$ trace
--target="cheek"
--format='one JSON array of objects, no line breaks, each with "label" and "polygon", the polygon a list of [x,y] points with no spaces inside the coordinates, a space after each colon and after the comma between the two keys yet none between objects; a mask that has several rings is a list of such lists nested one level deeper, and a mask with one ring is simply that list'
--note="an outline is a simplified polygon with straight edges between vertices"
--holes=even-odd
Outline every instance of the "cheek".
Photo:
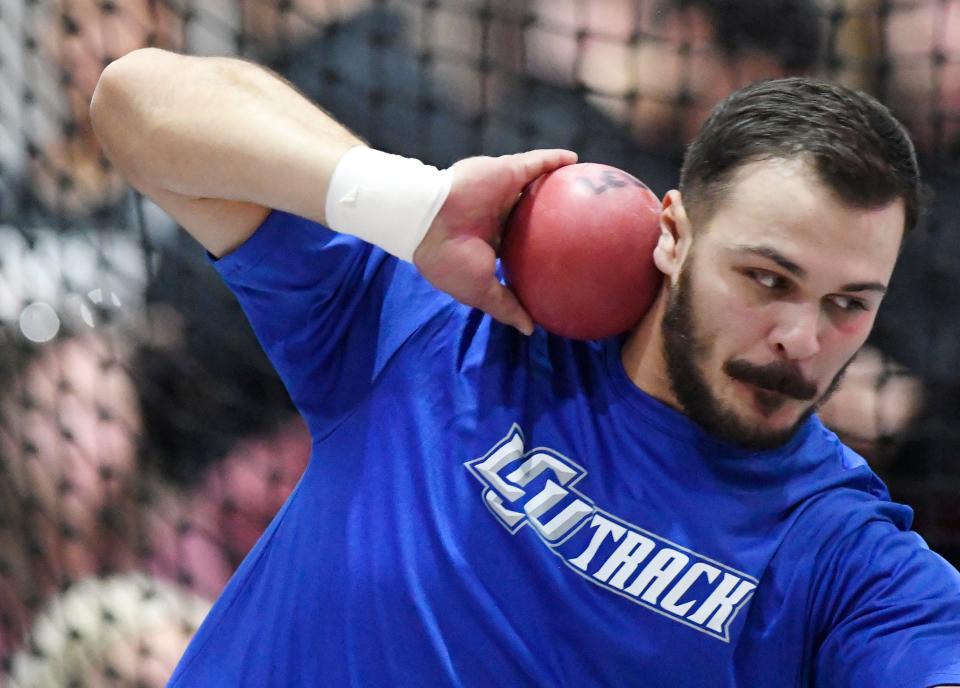
[{"label": "cheek", "polygon": [[727,282],[718,279],[711,282],[715,286],[703,293],[694,305],[694,317],[700,339],[710,345],[708,355],[713,367],[717,367],[728,360],[740,357],[750,357],[753,352],[764,345],[773,315],[771,306],[745,300],[743,295]]},{"label": "cheek", "polygon": [[[675,98],[684,78],[683,61],[669,45],[648,42],[640,44],[635,53],[635,60],[631,74],[641,100],[652,100],[668,107]],[[656,65],[656,69],[651,69],[651,65]]]},{"label": "cheek", "polygon": [[848,333],[844,332],[837,332],[833,339],[825,344],[824,348],[830,352],[829,365],[833,368],[839,369],[839,367],[847,363],[862,347],[869,333],[869,328],[858,328],[857,331]]},{"label": "cheek", "polygon": [[858,348],[865,341],[871,330],[875,320],[876,310],[862,313],[856,316],[834,322],[831,329],[832,335],[831,339],[835,340],[840,345],[847,344]]},{"label": "cheek", "polygon": [[865,342],[871,330],[875,315],[871,313],[866,313],[843,323],[833,325],[821,338],[821,370],[823,375],[835,375],[838,370],[849,361]]},{"label": "cheek", "polygon": [[705,314],[719,329],[755,331],[764,327],[764,323],[775,316],[774,305],[762,299],[753,291],[746,288],[735,276],[724,278],[720,274],[709,278],[710,288],[702,290],[700,311]]}]

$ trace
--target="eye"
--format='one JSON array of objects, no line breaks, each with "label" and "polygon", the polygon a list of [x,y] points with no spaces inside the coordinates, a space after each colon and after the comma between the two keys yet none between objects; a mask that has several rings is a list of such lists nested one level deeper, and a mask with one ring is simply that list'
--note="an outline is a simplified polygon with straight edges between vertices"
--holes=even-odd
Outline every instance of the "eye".
[{"label": "eye", "polygon": [[775,273],[763,270],[747,270],[746,273],[749,278],[762,287],[769,290],[784,290],[788,285],[787,281],[783,278]]},{"label": "eye", "polygon": [[861,300],[856,298],[842,295],[829,296],[829,301],[838,309],[846,313],[854,313],[863,312],[869,310],[868,305]]}]

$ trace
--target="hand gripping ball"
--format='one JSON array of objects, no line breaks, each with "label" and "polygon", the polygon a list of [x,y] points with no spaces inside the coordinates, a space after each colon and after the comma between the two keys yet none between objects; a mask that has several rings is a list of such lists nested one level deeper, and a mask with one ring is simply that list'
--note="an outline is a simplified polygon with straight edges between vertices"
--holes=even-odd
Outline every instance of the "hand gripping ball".
[{"label": "hand gripping ball", "polygon": [[563,167],[539,177],[526,187],[508,220],[501,247],[501,261],[506,281],[535,322],[553,333],[573,339],[599,339],[624,332],[640,321],[654,300],[663,279],[652,258],[659,234],[660,202],[654,193],[638,179],[616,168],[602,164],[582,163]]}]

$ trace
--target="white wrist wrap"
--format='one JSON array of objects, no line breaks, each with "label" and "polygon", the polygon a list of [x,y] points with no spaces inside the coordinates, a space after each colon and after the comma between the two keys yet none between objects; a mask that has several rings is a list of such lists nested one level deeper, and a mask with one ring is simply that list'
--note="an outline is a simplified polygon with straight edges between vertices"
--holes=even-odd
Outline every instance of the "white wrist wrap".
[{"label": "white wrist wrap", "polygon": [[413,255],[450,191],[452,174],[449,169],[441,171],[417,160],[378,151],[365,146],[357,146],[346,152],[338,163],[331,178],[325,204],[326,225],[334,231],[353,235],[375,245],[405,261],[412,262]]}]

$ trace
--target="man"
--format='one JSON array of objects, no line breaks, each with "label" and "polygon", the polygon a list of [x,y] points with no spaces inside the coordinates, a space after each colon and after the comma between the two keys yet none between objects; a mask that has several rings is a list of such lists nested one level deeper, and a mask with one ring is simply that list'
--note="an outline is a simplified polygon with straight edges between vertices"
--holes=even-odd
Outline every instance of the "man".
[{"label": "man", "polygon": [[13,658],[11,671],[4,684],[10,688],[60,688],[65,685],[136,686],[143,688],[159,688],[164,685],[191,635],[209,610],[209,602],[180,586],[138,573],[129,573],[100,577],[89,576],[76,581],[46,604],[31,628],[29,645]]},{"label": "man", "polygon": [[[811,80],[776,81],[745,89],[721,104],[689,150],[680,190],[665,195],[655,261],[666,280],[653,308],[628,337],[583,344],[534,331],[528,315],[493,273],[503,219],[528,181],[576,158],[556,150],[460,161],[444,172],[371,150],[266,70],[235,60],[185,57],[147,49],[109,65],[92,100],[93,121],[106,150],[135,186],[159,202],[212,252],[314,434],[314,456],[297,489],[224,592],[173,675],[171,686],[411,685],[584,686],[960,685],[960,576],[908,529],[909,509],[890,503],[879,479],[811,415],[869,333],[907,226],[917,217],[917,171],[909,140],[885,110],[867,97]],[[354,237],[320,224],[368,238],[418,268]]]},{"label": "man", "polygon": [[[929,198],[922,223],[903,245],[892,282],[897,286],[889,295],[871,333],[870,343],[914,374],[923,397],[919,413],[899,442],[883,446],[887,466],[880,466],[881,474],[893,481],[895,493],[917,504],[916,523],[940,552],[955,563],[960,562],[960,542],[954,524],[960,523],[960,507],[949,486],[960,477],[960,434],[956,431],[960,414],[960,302],[953,293],[960,276],[960,244],[956,239],[960,224],[960,62],[960,0],[919,0],[891,5],[889,15],[863,36],[865,49],[873,52],[873,59],[860,64],[888,64],[889,73],[869,72],[890,108],[908,128],[915,143]],[[896,383],[903,377],[885,375],[873,389],[888,381]],[[881,404],[876,404],[876,415],[882,414]]]},{"label": "man", "polygon": [[[562,147],[576,150],[580,159],[613,165],[639,176],[659,195],[676,186],[683,149],[714,104],[734,89],[756,79],[812,73],[820,52],[822,30],[815,0],[670,0],[639,4],[631,0],[607,0],[602,3],[534,2],[525,16],[517,2],[494,2],[491,22],[489,1],[426,9],[420,4],[376,4],[352,15],[369,3],[316,1],[286,7],[271,1],[250,6],[262,10],[249,25],[257,37],[275,49],[264,54],[265,61],[314,101],[375,147],[445,167],[467,154],[497,154],[525,149]],[[275,29],[295,23],[299,14],[324,16],[324,29],[300,41],[303,32],[277,35]],[[474,62],[491,60],[491,70],[479,70]],[[416,30],[426,22],[432,27],[427,33]]]},{"label": "man", "polygon": [[811,74],[816,70],[821,56],[825,27],[816,0],[658,0],[638,3],[632,0],[607,0],[601,3],[579,3],[533,0],[532,16],[536,18],[527,29],[526,53],[530,71],[548,81],[585,88],[589,99],[606,115],[625,124],[641,144],[671,155],[692,139],[715,104],[737,88],[760,79]]},{"label": "man", "polygon": [[909,128],[920,149],[925,149],[928,164],[949,162],[951,155],[956,156],[960,136],[960,0],[915,0],[911,2],[893,5],[882,27],[882,37],[876,37],[877,60],[884,60],[889,66],[889,75],[878,84],[894,112]]},{"label": "man", "polygon": [[[18,211],[36,210],[63,228],[98,213],[101,221],[115,213],[126,191],[123,179],[112,170],[103,168],[100,149],[89,122],[88,105],[101,71],[106,63],[134,49],[150,45],[181,49],[184,30],[183,19],[169,3],[149,0],[130,0],[120,3],[102,3],[91,0],[58,0],[41,14],[42,22],[37,28],[41,54],[59,80],[66,112],[61,126],[52,137],[39,134],[38,127],[26,134],[29,162],[22,181],[26,208],[18,207]],[[42,129],[50,130],[53,121]]]}]

